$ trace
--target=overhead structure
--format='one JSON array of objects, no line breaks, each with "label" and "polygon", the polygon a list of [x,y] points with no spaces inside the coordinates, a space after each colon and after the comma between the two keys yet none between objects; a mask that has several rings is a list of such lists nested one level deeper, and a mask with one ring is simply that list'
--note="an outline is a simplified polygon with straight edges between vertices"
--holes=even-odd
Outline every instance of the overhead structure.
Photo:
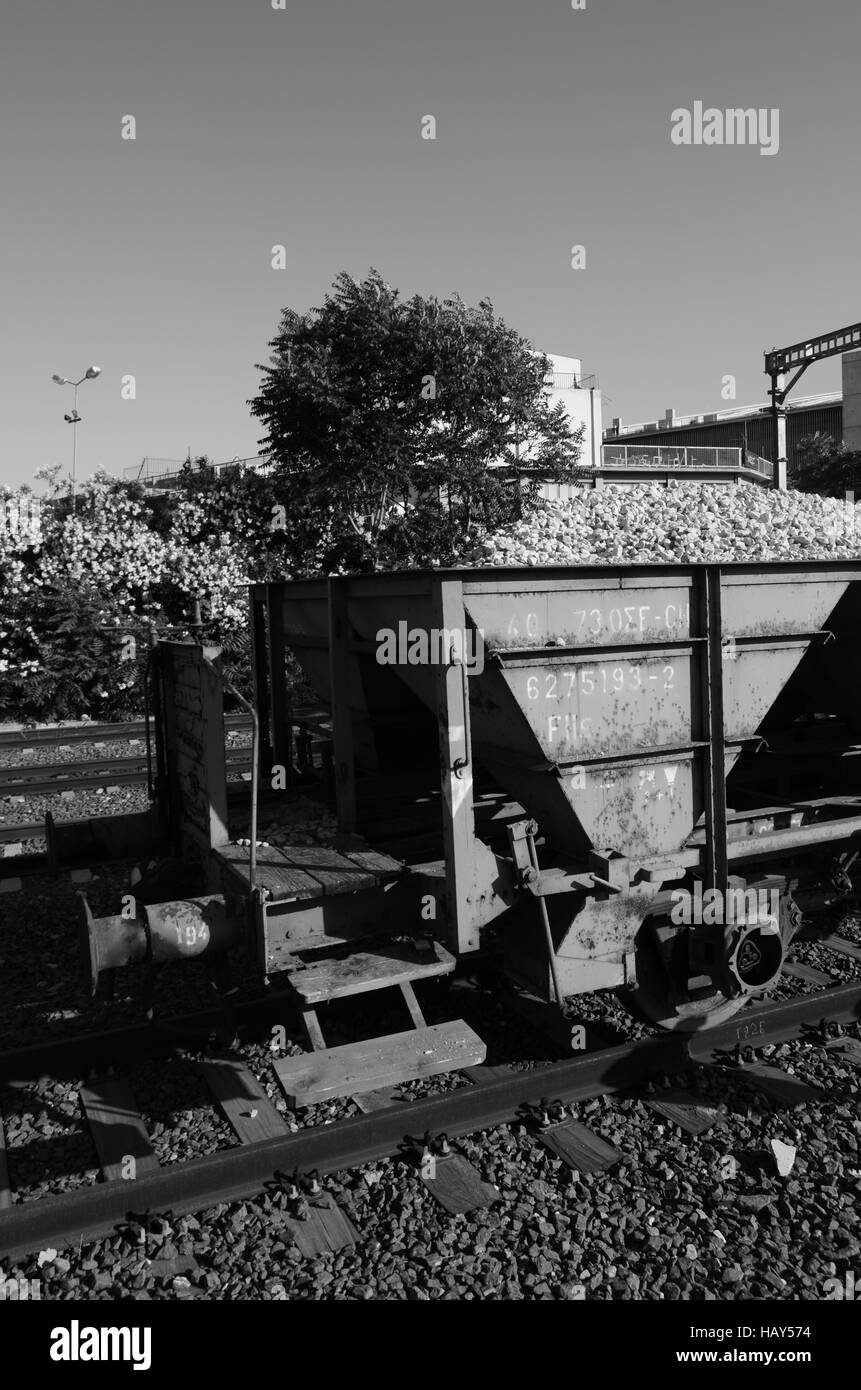
[{"label": "overhead structure", "polygon": [[[849,327],[805,340],[787,347],[765,353],[765,370],[771,380],[770,392],[775,430],[775,457],[774,486],[785,491],[787,485],[786,398],[810,364],[861,346],[861,322]],[[785,375],[796,368],[788,383]]]}]

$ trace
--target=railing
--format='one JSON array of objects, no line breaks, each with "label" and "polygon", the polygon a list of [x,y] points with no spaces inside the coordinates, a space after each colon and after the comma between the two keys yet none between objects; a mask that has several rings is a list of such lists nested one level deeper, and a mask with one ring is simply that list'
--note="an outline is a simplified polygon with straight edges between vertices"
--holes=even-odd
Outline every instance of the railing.
[{"label": "railing", "polygon": [[596,375],[583,376],[572,373],[550,373],[545,380],[545,385],[549,388],[556,391],[572,390],[576,389],[580,390],[597,389],[598,384]]},{"label": "railing", "polygon": [[603,444],[602,449],[602,469],[637,469],[660,471],[672,469],[690,469],[718,471],[749,469],[771,476],[774,468],[769,461],[736,448],[720,446],[697,446],[679,447],[648,445],[627,445]]},{"label": "railing", "polygon": [[[144,486],[159,489],[169,489],[175,486],[178,478],[185,464],[184,460],[157,459],[145,457],[141,464],[123,469],[126,480],[141,482]],[[268,461],[258,456],[243,458],[236,458],[222,463],[207,465],[216,476],[228,469],[239,466],[262,470],[267,466]],[[193,468],[192,473],[199,471]]]}]

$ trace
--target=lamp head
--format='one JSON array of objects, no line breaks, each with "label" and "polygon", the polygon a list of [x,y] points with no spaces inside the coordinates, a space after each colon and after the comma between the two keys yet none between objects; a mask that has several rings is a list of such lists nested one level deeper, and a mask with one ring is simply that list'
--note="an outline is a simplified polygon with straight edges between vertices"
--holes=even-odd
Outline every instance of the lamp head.
[{"label": "lamp head", "polygon": [[94,379],[100,375],[101,369],[97,366],[92,365],[86,369],[85,377],[88,379]]},{"label": "lamp head", "polygon": [[66,384],[66,379],[57,374],[53,374],[51,379],[55,384],[62,385]]}]

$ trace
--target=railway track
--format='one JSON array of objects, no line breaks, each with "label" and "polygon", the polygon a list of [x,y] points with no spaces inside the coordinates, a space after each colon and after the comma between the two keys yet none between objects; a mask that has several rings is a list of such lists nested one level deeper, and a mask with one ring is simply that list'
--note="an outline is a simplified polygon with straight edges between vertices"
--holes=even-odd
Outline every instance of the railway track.
[{"label": "railway track", "polygon": [[[570,1108],[593,1098],[635,1090],[660,1077],[720,1071],[740,1087],[754,1087],[785,1098],[812,1089],[791,1073],[754,1064],[754,1049],[801,1038],[812,1048],[861,1050],[843,1030],[857,1027],[861,1016],[861,982],[831,983],[790,1001],[760,1003],[722,1024],[694,1034],[670,1033],[613,1046],[598,1045],[590,1030],[586,1051],[526,1071],[490,1066],[467,1067],[461,1088],[402,1104],[386,1095],[356,1097],[364,1114],[292,1132],[239,1053],[201,1053],[200,1066],[217,1104],[239,1140],[238,1146],[200,1158],[159,1167],[136,1105],[132,1082],[114,1072],[204,1042],[225,1017],[214,1009],[161,1025],[143,1024],[0,1054],[0,1086],[17,1088],[44,1076],[81,1076],[113,1059],[109,1075],[91,1076],[81,1094],[104,1181],[65,1194],[15,1202],[0,1142],[0,1257],[15,1259],[42,1248],[80,1244],[159,1215],[177,1217],[269,1190],[284,1193],[286,1226],[305,1255],[357,1242],[358,1236],[318,1178],[398,1155],[413,1160],[416,1175],[449,1212],[473,1210],[500,1198],[450,1142],[518,1121],[526,1122],[531,1141],[548,1149],[573,1170],[591,1172],[610,1167],[624,1156],[571,1116]],[[642,1100],[692,1134],[709,1127],[705,1102],[640,1091]],[[277,1016],[282,995],[238,1007],[235,1025]],[[827,937],[822,945],[861,958],[861,948]],[[130,1155],[136,1157],[134,1182],[120,1175]]]},{"label": "railway track", "polygon": [[[60,747],[77,743],[96,743],[125,742],[146,737],[146,725],[142,719],[123,723],[90,723],[78,725],[5,729],[0,725],[0,750],[25,750],[41,747]],[[315,727],[326,721],[329,713],[322,706],[295,706],[293,718],[296,727]],[[225,733],[250,732],[253,723],[248,714],[225,714],[224,721]]]},{"label": "railway track", "polygon": [[[122,723],[86,724],[45,728],[41,727],[14,729],[0,729],[0,750],[25,750],[40,747],[59,747],[76,743],[121,742],[145,738],[146,728],[143,720]],[[226,733],[251,730],[251,721],[248,715],[225,715],[224,722]]]},{"label": "railway track", "polygon": [[[136,757],[84,760],[67,763],[44,764],[30,768],[3,769],[0,778],[0,797],[57,795],[65,791],[79,791],[103,788],[109,785],[140,785],[147,781],[146,756]],[[228,750],[226,757],[227,775],[250,771],[251,765],[249,750]]]}]

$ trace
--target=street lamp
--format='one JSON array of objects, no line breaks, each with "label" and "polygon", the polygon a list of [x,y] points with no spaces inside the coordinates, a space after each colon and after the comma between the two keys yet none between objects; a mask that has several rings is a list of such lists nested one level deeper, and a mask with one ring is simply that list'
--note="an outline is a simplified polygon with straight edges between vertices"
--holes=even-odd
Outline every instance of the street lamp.
[{"label": "street lamp", "polygon": [[73,381],[56,374],[52,374],[52,381],[59,386],[72,385],[74,389],[74,404],[71,413],[64,414],[64,420],[73,425],[73,452],[72,475],[72,509],[75,510],[76,486],[76,454],[77,424],[81,421],[77,409],[77,396],[78,388],[83,381],[97,378],[100,374],[100,368],[91,364],[79,381]]}]

